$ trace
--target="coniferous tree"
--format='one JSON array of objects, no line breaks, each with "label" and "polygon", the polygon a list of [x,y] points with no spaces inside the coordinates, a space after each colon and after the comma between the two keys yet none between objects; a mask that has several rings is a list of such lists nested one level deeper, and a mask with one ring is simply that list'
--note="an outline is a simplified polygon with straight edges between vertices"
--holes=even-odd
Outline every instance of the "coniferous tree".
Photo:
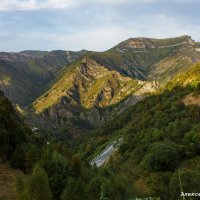
[{"label": "coniferous tree", "polygon": [[19,187],[19,191],[21,187],[21,192],[19,192],[21,199],[19,200],[52,200],[52,194],[48,181],[48,177],[45,171],[38,165],[36,165],[31,176],[24,178],[23,186],[21,181],[21,186]]}]

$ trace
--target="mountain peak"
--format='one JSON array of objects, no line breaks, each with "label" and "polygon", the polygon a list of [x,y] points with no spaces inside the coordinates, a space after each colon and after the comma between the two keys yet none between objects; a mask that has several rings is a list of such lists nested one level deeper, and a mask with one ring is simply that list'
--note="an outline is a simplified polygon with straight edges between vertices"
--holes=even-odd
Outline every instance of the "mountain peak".
[{"label": "mountain peak", "polygon": [[172,38],[158,39],[142,37],[134,38],[130,38],[120,43],[112,49],[114,49],[118,51],[123,51],[128,50],[143,51],[158,48],[163,48],[167,47],[184,45],[184,44],[193,46],[195,43],[195,41],[190,37],[192,36],[185,35],[181,36]]}]

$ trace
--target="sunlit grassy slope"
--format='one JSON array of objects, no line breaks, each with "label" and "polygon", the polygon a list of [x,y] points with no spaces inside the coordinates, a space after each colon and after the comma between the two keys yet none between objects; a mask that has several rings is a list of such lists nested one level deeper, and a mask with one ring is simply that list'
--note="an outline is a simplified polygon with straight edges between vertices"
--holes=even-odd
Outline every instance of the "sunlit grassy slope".
[{"label": "sunlit grassy slope", "polygon": [[54,83],[50,90],[48,91],[34,102],[34,107],[37,113],[41,112],[60,102],[62,98],[67,98],[67,102],[74,106],[79,106],[88,109],[95,107],[93,106],[103,107],[116,104],[135,92],[143,86],[145,81],[155,81],[161,84],[165,84],[175,76],[189,68],[193,62],[200,60],[200,53],[196,49],[196,43],[188,36],[176,37],[178,38],[164,39],[138,38],[130,39],[121,43],[108,51],[102,52],[91,52],[84,56],[83,57],[59,72],[59,75],[54,79]]},{"label": "sunlit grassy slope", "polygon": [[65,71],[63,72],[63,76],[57,81],[49,91],[42,96],[34,103],[34,107],[36,112],[40,112],[49,107],[59,102],[62,97],[67,97],[71,105],[75,106],[79,106],[79,103],[83,108],[87,109],[91,108],[96,105],[102,107],[112,105],[120,101],[135,91],[142,87],[143,82],[132,78],[123,76],[118,72],[114,70],[109,70],[105,67],[99,64],[92,59],[87,57],[77,62],[76,62]]}]

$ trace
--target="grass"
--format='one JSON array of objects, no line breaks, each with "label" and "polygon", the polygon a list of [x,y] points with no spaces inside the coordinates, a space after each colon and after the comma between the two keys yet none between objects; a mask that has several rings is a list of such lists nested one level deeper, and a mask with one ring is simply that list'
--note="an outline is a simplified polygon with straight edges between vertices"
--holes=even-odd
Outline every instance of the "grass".
[{"label": "grass", "polygon": [[190,38],[190,37],[186,35],[184,36],[176,37],[174,38],[160,39],[153,40],[154,43],[157,47],[162,46],[173,45],[181,43],[185,41]]},{"label": "grass", "polygon": [[17,176],[21,174],[22,173],[16,170],[11,169],[7,166],[5,164],[1,164],[0,162],[0,200],[17,200],[17,194],[16,190],[15,183]]}]

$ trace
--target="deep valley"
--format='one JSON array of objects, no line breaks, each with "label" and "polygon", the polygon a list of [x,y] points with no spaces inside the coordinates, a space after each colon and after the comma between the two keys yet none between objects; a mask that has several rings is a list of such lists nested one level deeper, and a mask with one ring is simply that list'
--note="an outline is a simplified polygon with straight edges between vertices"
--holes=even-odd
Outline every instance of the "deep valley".
[{"label": "deep valley", "polygon": [[[181,192],[199,192],[200,186],[200,77],[200,43],[195,41],[188,35],[178,37],[162,39],[144,38],[131,38],[103,52],[96,52],[84,50],[78,51],[25,51],[12,53],[0,52],[0,183],[8,185],[8,189],[3,191],[0,187],[0,199],[39,200],[107,200],[121,200],[154,199],[171,200],[182,199]],[[188,197],[192,200],[197,198]]]}]

